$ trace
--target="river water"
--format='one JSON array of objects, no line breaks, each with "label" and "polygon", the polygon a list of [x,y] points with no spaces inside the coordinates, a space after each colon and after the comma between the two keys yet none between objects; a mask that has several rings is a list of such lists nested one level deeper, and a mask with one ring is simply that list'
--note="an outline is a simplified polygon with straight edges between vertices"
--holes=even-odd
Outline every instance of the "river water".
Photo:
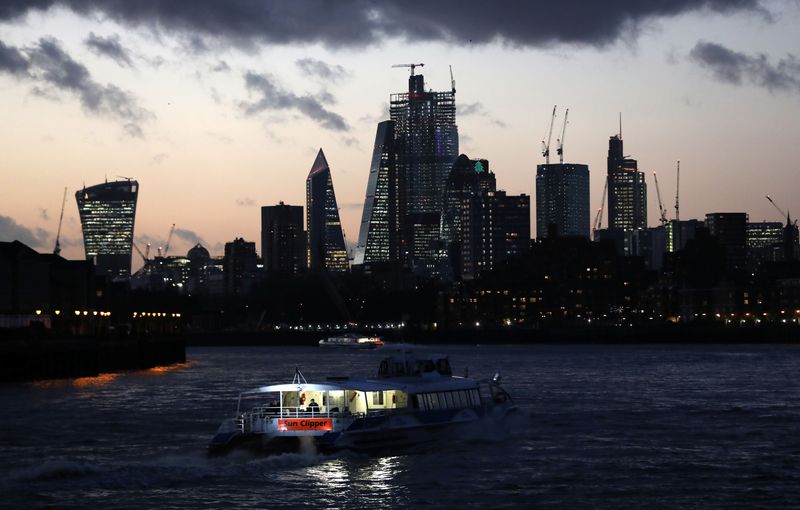
[{"label": "river water", "polygon": [[375,456],[303,453],[266,457],[240,451],[222,458],[207,458],[205,447],[222,419],[234,412],[237,391],[271,382],[290,381],[297,366],[311,382],[329,375],[374,375],[383,352],[349,352],[306,347],[208,347],[187,349],[187,365],[92,378],[0,386],[0,507],[97,508],[613,508],[798,508],[800,501],[800,350],[797,346],[574,346],[449,346],[436,349],[449,354],[456,374],[468,367],[471,377],[489,377],[497,370],[522,411],[503,428],[477,431],[415,454]]}]

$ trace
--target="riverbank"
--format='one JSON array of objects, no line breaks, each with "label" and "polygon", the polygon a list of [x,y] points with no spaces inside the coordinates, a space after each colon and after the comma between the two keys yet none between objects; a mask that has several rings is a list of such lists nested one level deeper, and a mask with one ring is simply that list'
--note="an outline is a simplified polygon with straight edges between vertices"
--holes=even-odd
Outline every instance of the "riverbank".
[{"label": "riverbank", "polygon": [[186,358],[184,338],[177,336],[161,337],[121,338],[94,337],[52,338],[35,337],[15,339],[6,338],[0,341],[0,382],[20,382],[49,379],[84,377],[92,377],[100,374],[133,370],[139,370],[185,362]]}]

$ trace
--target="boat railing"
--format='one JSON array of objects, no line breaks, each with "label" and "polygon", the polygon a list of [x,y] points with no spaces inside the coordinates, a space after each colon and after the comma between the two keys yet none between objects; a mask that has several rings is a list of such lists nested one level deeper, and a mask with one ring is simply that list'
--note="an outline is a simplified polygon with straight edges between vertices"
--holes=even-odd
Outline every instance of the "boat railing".
[{"label": "boat railing", "polygon": [[341,412],[338,407],[334,407],[330,408],[326,406],[321,406],[317,408],[311,407],[294,406],[290,407],[262,406],[256,406],[250,410],[248,414],[253,417],[264,418],[299,417],[337,417],[348,414],[345,412]]}]

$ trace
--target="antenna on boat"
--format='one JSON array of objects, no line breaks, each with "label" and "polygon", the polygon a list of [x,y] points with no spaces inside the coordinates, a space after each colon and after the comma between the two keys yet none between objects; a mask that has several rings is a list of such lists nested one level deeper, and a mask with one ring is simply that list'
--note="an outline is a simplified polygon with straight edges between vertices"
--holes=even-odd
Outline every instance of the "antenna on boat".
[{"label": "antenna on boat", "polygon": [[493,375],[492,380],[494,383],[499,384],[499,383],[501,379],[501,375],[499,371]]},{"label": "antenna on boat", "polygon": [[300,373],[299,367],[296,367],[295,372],[293,379],[292,384],[296,384],[298,386],[298,390],[302,389],[303,386],[307,384],[306,378],[305,378],[301,372]]}]

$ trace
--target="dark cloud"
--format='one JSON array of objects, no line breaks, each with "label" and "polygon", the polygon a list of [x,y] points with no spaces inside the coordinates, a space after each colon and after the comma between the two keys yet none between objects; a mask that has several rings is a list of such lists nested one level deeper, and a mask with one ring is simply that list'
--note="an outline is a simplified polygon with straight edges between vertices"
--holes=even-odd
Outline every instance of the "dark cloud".
[{"label": "dark cloud", "polygon": [[[140,123],[153,117],[151,113],[139,106],[136,100],[132,95],[112,84],[102,85],[93,79],[88,69],[65,52],[57,40],[50,38],[42,38],[32,46],[21,50],[7,46],[0,41],[0,54],[7,58],[0,58],[0,72],[7,72],[22,80],[34,82],[33,93],[50,98],[57,97],[55,91],[69,93],[77,97],[85,111],[97,115],[113,118],[122,122],[124,130],[131,136],[143,137]],[[17,57],[23,57],[24,65],[16,61]],[[13,55],[10,60],[7,55]],[[23,67],[26,72],[20,72]]]},{"label": "dark cloud", "polygon": [[92,32],[84,42],[88,49],[97,55],[109,58],[115,61],[120,67],[134,67],[130,52],[122,46],[119,36],[115,35],[107,37],[97,36]]},{"label": "dark cloud", "polygon": [[309,58],[304,58],[296,61],[295,63],[304,74],[310,76],[320,78],[324,80],[334,82],[340,80],[348,75],[347,71],[341,65],[332,65],[320,60]]},{"label": "dark cloud", "polygon": [[466,103],[457,105],[457,114],[460,116],[479,116],[487,118],[488,122],[502,128],[509,127],[506,123],[491,116],[489,113],[479,101],[474,103]]},{"label": "dark cloud", "polygon": [[309,118],[320,123],[322,127],[337,131],[349,131],[349,126],[340,115],[325,108],[321,99],[308,94],[299,96],[290,91],[284,90],[270,75],[248,72],[245,76],[246,87],[252,92],[260,95],[255,102],[240,102],[240,108],[248,115],[254,115],[265,111],[286,110],[295,110]]},{"label": "dark cloud", "polygon": [[336,0],[297,0],[289,2],[255,2],[251,0],[128,0],[7,0],[0,5],[0,19],[10,19],[35,9],[44,10],[56,5],[63,6],[83,15],[99,15],[127,25],[151,29],[159,33],[173,33],[201,42],[205,48],[204,37],[245,47],[260,43],[295,44],[321,44],[332,47],[358,47],[379,43],[390,37],[422,42],[441,41],[457,44],[483,44],[498,41],[517,46],[543,46],[561,43],[596,46],[604,46],[624,37],[636,36],[642,24],[691,12],[708,11],[725,13],[747,11],[769,15],[760,0],[622,0],[612,2],[565,0],[558,2],[539,0],[508,0],[493,6],[482,0],[440,0],[435,2],[406,0]]},{"label": "dark cloud", "polygon": [[43,229],[39,228],[32,230],[24,226],[19,224],[11,217],[0,215],[0,241],[19,241],[32,248],[42,248],[49,245],[50,234]]},{"label": "dark cloud", "polygon": [[359,141],[357,138],[353,137],[342,137],[341,139],[341,143],[346,146],[349,147],[359,147],[360,145]]},{"label": "dark cloud", "polygon": [[30,66],[27,58],[16,48],[7,46],[0,40],[0,71],[9,73],[15,75],[26,75]]},{"label": "dark cloud", "polygon": [[211,67],[211,71],[214,72],[227,72],[231,70],[231,69],[227,62],[223,60],[219,60],[215,65]]},{"label": "dark cloud", "polygon": [[763,87],[771,91],[793,91],[800,92],[800,60],[791,53],[774,65],[769,60],[767,56],[763,54],[750,55],[732,50],[719,44],[711,42],[699,41],[691,51],[689,55],[693,61],[710,71],[713,77],[720,81],[735,85],[741,85],[745,80],[758,86]]}]

